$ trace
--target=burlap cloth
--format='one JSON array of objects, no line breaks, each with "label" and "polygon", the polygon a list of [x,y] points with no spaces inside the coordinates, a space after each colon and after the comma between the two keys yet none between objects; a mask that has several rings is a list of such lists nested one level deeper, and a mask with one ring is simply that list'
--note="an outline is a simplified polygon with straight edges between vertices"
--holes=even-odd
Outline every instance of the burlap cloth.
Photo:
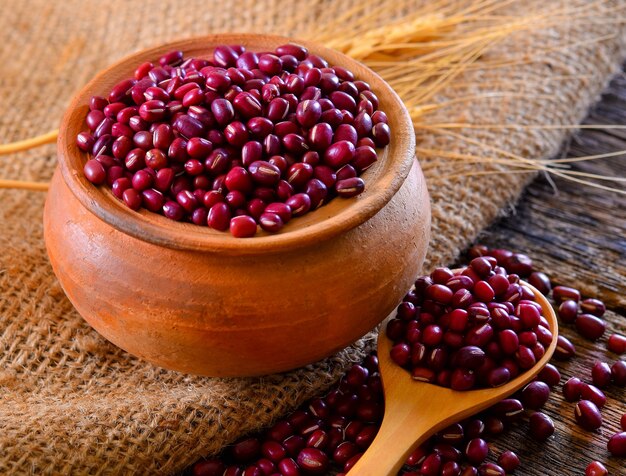
[{"label": "burlap cloth", "polygon": [[[350,364],[359,360],[373,345],[372,335],[329,359],[290,373],[253,379],[217,379],[193,377],[159,369],[130,356],[108,343],[88,327],[67,301],[49,265],[42,240],[42,211],[45,194],[3,190],[0,195],[0,474],[166,474],[181,470],[200,456],[214,452],[245,433],[265,425],[329,386]],[[71,95],[98,71],[127,53],[168,40],[220,31],[262,31],[315,38],[313,31],[349,8],[346,2],[229,1],[219,2],[157,0],[100,2],[31,0],[3,0],[0,21],[0,143],[21,139],[55,128]],[[490,50],[480,61],[503,60],[504,65],[466,72],[437,96],[440,101],[473,94],[484,98],[440,110],[428,117],[433,122],[458,122],[530,124],[577,124],[623,58],[625,41],[623,23],[625,2],[593,2],[584,0],[555,2],[521,0],[503,3],[500,14],[524,15],[533,10],[570,6],[586,6],[585,21],[564,22],[546,30],[515,35]],[[440,157],[421,160],[430,183],[433,217],[431,246],[427,266],[449,262],[501,211],[511,207],[532,175],[493,175],[465,176],[455,161]],[[552,129],[473,130],[460,131],[467,137],[526,157],[543,158],[556,154],[565,132]],[[38,150],[0,158],[0,177],[47,181],[56,165],[53,145]],[[485,155],[485,149],[450,136],[418,132],[419,147]],[[380,24],[415,8],[415,2],[393,0],[379,16]],[[473,3],[467,0],[458,2],[461,7]],[[450,171],[462,174],[449,179]]]}]

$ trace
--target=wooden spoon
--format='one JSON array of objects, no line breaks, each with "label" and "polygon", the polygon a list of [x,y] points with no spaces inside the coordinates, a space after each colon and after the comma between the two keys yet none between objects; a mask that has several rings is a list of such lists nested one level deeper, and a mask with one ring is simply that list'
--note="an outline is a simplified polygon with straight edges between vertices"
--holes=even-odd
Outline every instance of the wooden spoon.
[{"label": "wooden spoon", "polygon": [[544,316],[548,320],[553,339],[542,358],[531,368],[501,387],[468,391],[458,391],[432,384],[413,381],[407,371],[393,362],[390,357],[391,341],[386,337],[384,323],[378,339],[378,357],[385,398],[385,412],[381,428],[372,444],[350,471],[350,475],[359,476],[396,476],[410,453],[432,435],[448,426],[485,409],[507,397],[530,382],[549,361],[556,347],[558,332],[557,320],[552,306],[540,292],[528,284],[523,283],[533,291],[536,300],[542,307]]}]

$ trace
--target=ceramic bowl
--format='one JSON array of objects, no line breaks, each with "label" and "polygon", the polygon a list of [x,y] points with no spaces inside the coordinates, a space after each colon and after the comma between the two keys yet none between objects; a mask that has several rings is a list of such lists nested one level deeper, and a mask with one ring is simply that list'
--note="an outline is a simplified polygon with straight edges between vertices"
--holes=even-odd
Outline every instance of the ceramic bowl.
[{"label": "ceramic bowl", "polygon": [[269,50],[293,40],[278,36],[225,34],[180,41],[145,50],[124,59],[99,74],[75,96],[62,120],[58,144],[58,166],[49,189],[44,214],[45,243],[53,269],[70,301],[87,322],[105,338],[134,355],[171,370],[210,376],[250,376],[285,371],[319,360],[348,345],[378,324],[398,303],[421,270],[429,239],[430,205],[424,178],[414,155],[414,137],[411,120],[400,99],[381,78],[361,64],[340,53],[306,41],[297,41],[335,65],[345,66],[370,84],[388,115],[392,136],[390,145],[379,153],[379,161],[364,173],[366,191],[354,199],[337,198],[313,212],[293,220],[278,234],[260,233],[246,240],[192,224],[175,222],[145,210],[135,212],[123,205],[106,186],[97,187],[86,180],[81,169],[88,157],[75,146],[76,133],[86,129],[84,121],[91,95],[106,95],[114,84],[132,75],[135,67],[145,61],[155,61],[166,52],[180,48],[187,56],[209,57],[217,44],[242,44],[252,51]]}]

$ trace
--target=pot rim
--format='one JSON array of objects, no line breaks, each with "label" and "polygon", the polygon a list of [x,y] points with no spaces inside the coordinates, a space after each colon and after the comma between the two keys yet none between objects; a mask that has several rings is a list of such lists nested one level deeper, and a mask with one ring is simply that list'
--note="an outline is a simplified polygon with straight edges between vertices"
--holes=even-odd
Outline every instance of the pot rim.
[{"label": "pot rim", "polygon": [[[367,221],[389,202],[405,180],[415,159],[415,137],[410,115],[399,97],[383,79],[364,65],[341,53],[308,41],[273,35],[232,33],[205,36],[171,42],[137,52],[122,59],[98,74],[74,96],[62,119],[57,143],[58,159],[63,178],[69,188],[83,206],[96,216],[118,230],[143,241],[170,248],[201,251],[222,252],[231,255],[264,253],[289,250],[316,244],[348,231]],[[313,212],[293,220],[275,235],[261,231],[251,239],[234,238],[229,232],[221,232],[189,223],[176,222],[142,208],[139,212],[133,211],[114,196],[107,186],[95,186],[86,179],[82,171],[87,154],[80,151],[75,143],[75,136],[85,128],[84,121],[91,95],[104,95],[117,82],[131,76],[136,66],[146,61],[154,61],[170,50],[181,50],[190,56],[204,56],[219,44],[241,44],[254,49],[272,47],[291,42],[303,45],[311,52],[324,57],[332,65],[340,65],[352,71],[357,78],[367,81],[379,99],[380,109],[387,112],[392,135],[390,144],[381,152],[377,149],[379,160],[364,173],[366,188],[362,195],[349,199],[336,198]]]}]

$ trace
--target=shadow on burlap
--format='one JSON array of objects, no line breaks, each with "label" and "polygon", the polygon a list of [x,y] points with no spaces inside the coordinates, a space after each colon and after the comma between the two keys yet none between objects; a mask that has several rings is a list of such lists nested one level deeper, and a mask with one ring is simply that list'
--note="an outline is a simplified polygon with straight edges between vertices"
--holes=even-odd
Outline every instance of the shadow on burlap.
[{"label": "shadow on burlap", "polygon": [[[43,194],[19,191],[1,191],[0,266],[0,473],[73,474],[164,474],[177,472],[201,456],[214,452],[245,433],[268,424],[306,399],[324,391],[349,365],[360,360],[374,345],[373,333],[331,358],[289,373],[253,379],[216,379],[187,376],[157,368],[132,357],[103,340],[85,324],[66,299],[47,261],[42,236]],[[221,2],[150,0],[140,2],[59,2],[5,0],[0,21],[0,143],[21,139],[55,128],[69,97],[98,71],[126,54],[167,40],[222,31],[260,31],[313,37],[315,28],[347,8],[344,2],[229,1]],[[594,5],[585,26],[564,23],[557,28],[514,36],[491,50],[484,59],[517,59],[515,66],[469,72],[461,76],[466,88],[445,88],[438,100],[487,92],[497,78],[500,92],[527,92],[527,97],[482,100],[445,109],[431,116],[432,121],[531,124],[577,124],[622,60],[625,40],[618,27],[605,25],[615,17],[613,8],[626,6],[623,1]],[[452,163],[440,157],[421,161],[431,187],[433,222],[432,239],[427,266],[451,262],[501,211],[511,207],[532,175],[491,175],[440,179],[452,169]],[[465,130],[463,135],[526,157],[544,158],[556,153],[563,138],[561,130],[510,130],[505,131]],[[53,145],[41,149],[0,159],[0,177],[49,180],[55,164]],[[484,149],[447,136],[418,133],[418,145],[425,148],[484,155]],[[520,15],[545,3],[519,0],[504,11]],[[414,2],[390,1],[389,17],[397,16]],[[582,0],[551,4],[589,4]],[[285,24],[296,24],[298,29],[285,31]]]}]

